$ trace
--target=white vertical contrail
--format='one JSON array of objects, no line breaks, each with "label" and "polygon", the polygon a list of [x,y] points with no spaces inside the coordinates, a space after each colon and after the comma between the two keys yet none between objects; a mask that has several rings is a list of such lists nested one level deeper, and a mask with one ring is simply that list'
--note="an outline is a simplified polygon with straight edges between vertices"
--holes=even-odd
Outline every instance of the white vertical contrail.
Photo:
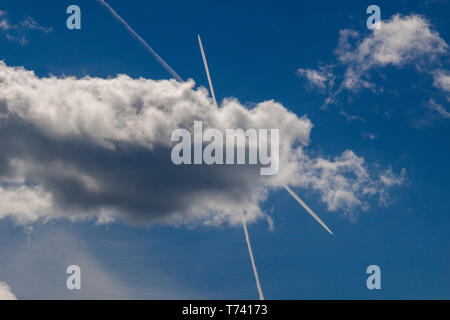
[{"label": "white vertical contrail", "polygon": [[119,21],[134,38],[146,49],[146,51],[152,55],[176,80],[181,82],[183,81],[181,77],[158,55],[155,50],[152,49],[147,42],[136,33],[127,23],[122,17],[118,15],[114,9],[107,3],[103,0],[97,0],[99,3],[109,10],[109,11],[117,21]]},{"label": "white vertical contrail", "polygon": [[[242,213],[241,216],[243,226],[248,249],[253,270],[255,279],[256,280],[257,288],[259,294],[260,300],[264,300],[264,297],[260,283],[258,274],[251,246],[247,228],[246,221]],[[198,38],[204,64],[210,88],[211,93],[215,106],[219,108],[216,100],[212,83],[207,62],[200,36],[198,34]]]},{"label": "white vertical contrail", "polygon": [[246,223],[246,221],[242,213],[241,215],[242,221],[246,240],[250,257],[253,270],[259,295],[260,299],[260,300],[264,300],[264,297],[260,283],[258,274],[256,266],[254,259],[252,250],[248,233]]},{"label": "white vertical contrail", "polygon": [[201,35],[198,35],[198,39],[201,51],[202,57],[208,80],[212,97],[214,104],[215,104],[217,108],[218,106],[215,96],[211,79],[207,62],[202,43],[200,36]]}]

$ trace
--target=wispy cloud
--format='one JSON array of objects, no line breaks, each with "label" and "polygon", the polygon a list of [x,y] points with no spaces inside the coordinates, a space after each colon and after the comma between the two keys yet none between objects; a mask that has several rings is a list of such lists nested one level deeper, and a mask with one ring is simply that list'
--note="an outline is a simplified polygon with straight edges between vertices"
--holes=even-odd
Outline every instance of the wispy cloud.
[{"label": "wispy cloud", "polygon": [[22,45],[26,45],[28,42],[27,35],[29,31],[38,31],[48,33],[52,31],[52,27],[44,27],[40,25],[31,17],[26,17],[18,23],[14,24],[11,23],[6,11],[0,10],[0,32],[4,34],[7,39],[12,42],[16,42]]},{"label": "wispy cloud", "polygon": [[414,128],[421,129],[435,125],[435,124],[447,119],[450,119],[450,112],[442,105],[436,102],[436,100],[430,97],[429,101],[424,104],[425,110],[426,110],[424,114],[418,115],[412,120],[412,124]]},{"label": "wispy cloud", "polygon": [[362,134],[363,138],[371,140],[374,140],[378,138],[378,134],[369,132],[365,133]]},{"label": "wispy cloud", "polygon": [[334,82],[334,76],[330,68],[322,67],[318,70],[303,68],[299,68],[297,71],[298,75],[304,77],[312,87],[318,88],[320,89],[324,89],[328,87],[332,87]]},{"label": "wispy cloud", "polygon": [[434,111],[443,118],[447,119],[450,118],[450,112],[449,112],[441,105],[437,103],[432,99],[431,98],[428,105],[430,109]]},{"label": "wispy cloud", "polygon": [[448,93],[450,93],[450,71],[446,70],[437,69],[433,71],[434,80],[433,85],[437,88],[438,88]]},{"label": "wispy cloud", "polygon": [[[447,71],[440,69],[440,58],[448,54],[448,44],[432,26],[424,16],[413,14],[405,16],[396,14],[389,19],[382,21],[380,29],[375,29],[365,36],[357,31],[348,29],[340,30],[339,43],[335,51],[338,60],[331,65],[335,68],[343,68],[343,73],[339,74],[334,73],[332,78],[336,85],[329,93],[322,107],[339,102],[338,97],[344,93],[351,95],[365,89],[378,93],[383,91],[382,85],[373,81],[373,71],[378,71],[388,66],[399,68],[409,65],[415,66],[418,73],[434,76],[434,87],[450,92],[450,77]],[[307,78],[312,86],[322,90],[330,77],[318,70],[306,69],[300,69],[299,75]]]},{"label": "wispy cloud", "polygon": [[340,114],[344,116],[349,122],[356,121],[366,122],[366,119],[362,117],[357,115],[353,115],[349,114],[343,110],[340,110]]}]

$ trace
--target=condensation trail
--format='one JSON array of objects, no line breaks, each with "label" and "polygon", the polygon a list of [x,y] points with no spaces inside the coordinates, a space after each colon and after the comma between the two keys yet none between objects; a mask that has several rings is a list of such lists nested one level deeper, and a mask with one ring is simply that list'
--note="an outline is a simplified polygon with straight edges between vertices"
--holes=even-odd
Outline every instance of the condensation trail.
[{"label": "condensation trail", "polygon": [[[112,14],[114,18],[122,24],[126,29],[163,67],[178,81],[183,82],[182,78],[156,53],[156,51],[151,48],[149,44],[134,31],[121,16],[117,14],[115,10],[107,3],[103,0],[96,0],[102,5]],[[241,215],[244,231],[249,253],[254,274],[260,299],[260,300],[264,300],[263,292],[261,287],[257,270],[253,255],[245,219],[242,213]],[[323,227],[331,234],[333,234],[331,231],[313,211],[287,186],[283,186]],[[214,104],[218,107],[214,92],[212,83],[206,58],[200,36],[198,34],[198,38],[202,56]]]},{"label": "condensation trail", "polygon": [[[259,294],[260,300],[264,300],[264,296],[262,291],[257,270],[249,237],[247,228],[246,221],[243,214],[241,212],[241,217],[243,226],[248,249],[253,270],[257,286],[257,289]],[[211,79],[207,62],[205,53],[204,52],[200,36],[199,34],[198,36],[199,43],[206,72],[210,88],[211,93],[215,106],[218,108],[217,102],[215,98],[214,91]]]},{"label": "condensation trail", "polygon": [[[326,229],[329,233],[333,235],[333,233],[318,216],[289,186],[285,185],[284,187],[303,207],[314,219]],[[242,214],[242,220],[246,237],[247,243],[252,264],[257,284],[259,294],[261,300],[264,300],[263,296],[256,267],[254,262],[253,255],[249,239],[245,220]],[[198,34],[198,39],[205,68],[209,84],[212,97],[215,105],[218,107],[216,100],[212,83],[207,62],[202,43],[200,36]]]},{"label": "condensation trail", "polygon": [[260,300],[264,300],[264,297],[260,283],[258,274],[256,266],[254,259],[252,250],[248,233],[247,228],[246,221],[242,213],[241,215],[242,221],[246,240],[250,257],[253,270],[256,282]]},{"label": "condensation trail", "polygon": [[201,51],[203,61],[207,76],[213,101],[216,106],[217,108],[218,106],[215,96],[211,79],[207,62],[203,47],[200,35],[198,35],[198,39]]},{"label": "condensation trail", "polygon": [[318,216],[314,213],[312,209],[307,206],[305,202],[299,197],[294,192],[289,186],[285,185],[284,188],[301,204],[305,209],[308,213],[310,213],[313,218],[318,222],[331,234],[333,234],[332,232]]},{"label": "condensation trail", "polygon": [[103,0],[96,0],[107,9],[108,9],[115,19],[120,22],[133,37],[145,48],[147,52],[151,54],[161,65],[163,67],[178,81],[182,82],[183,81],[181,77],[158,55],[155,50],[152,49],[149,44],[134,31],[122,17],[118,15],[116,11],[107,3]]}]

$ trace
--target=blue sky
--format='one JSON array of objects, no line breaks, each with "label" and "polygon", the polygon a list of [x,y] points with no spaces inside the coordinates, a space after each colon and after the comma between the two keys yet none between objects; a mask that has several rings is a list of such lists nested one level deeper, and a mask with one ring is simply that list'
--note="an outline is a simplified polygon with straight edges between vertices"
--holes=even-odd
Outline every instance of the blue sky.
[{"label": "blue sky", "polygon": [[[318,192],[299,187],[295,189],[335,233],[331,237],[282,189],[270,193],[261,208],[273,219],[273,229],[264,218],[248,225],[263,290],[267,299],[448,299],[450,295],[449,256],[450,195],[449,180],[450,88],[436,79],[444,79],[449,69],[449,49],[430,48],[421,50],[421,41],[405,52],[399,50],[401,59],[418,49],[418,54],[399,63],[381,63],[369,54],[361,64],[354,59],[344,64],[338,51],[341,30],[353,30],[360,34],[353,47],[373,33],[366,26],[366,8],[373,2],[329,1],[221,1],[188,1],[158,2],[109,0],[109,4],[185,79],[193,78],[198,86],[208,87],[197,41],[197,33],[202,36],[218,100],[234,96],[247,107],[272,98],[299,117],[306,114],[313,124],[308,151],[309,156],[332,159],[349,149],[365,160],[370,176],[388,168],[402,181],[386,190],[388,197],[384,204],[378,196],[365,199],[368,209],[330,210]],[[242,228],[238,226],[171,226],[156,224],[149,227],[131,225],[120,221],[99,225],[92,221],[71,222],[61,219],[22,225],[10,218],[0,219],[0,281],[6,282],[18,298],[177,298],[258,299]],[[28,16],[46,30],[25,28],[21,32],[27,44],[7,39],[8,30],[0,31],[0,58],[9,66],[22,66],[40,77],[63,76],[111,78],[119,74],[156,80],[170,78],[167,73],[97,1],[78,1],[82,15],[81,30],[67,30],[66,23],[68,1],[14,1],[4,0],[0,9],[6,11],[9,23],[17,24]],[[378,1],[382,21],[389,21],[395,13],[407,20],[417,14],[434,33],[420,39],[450,43],[449,1]],[[65,267],[77,263],[82,269],[83,289],[77,293],[65,288]],[[380,265],[382,272],[382,290],[368,290],[366,286],[366,267],[372,264]],[[341,87],[347,70],[360,70],[372,62],[374,67],[362,70],[357,80],[370,82],[370,88]],[[329,78],[319,83],[299,74],[298,69],[318,71],[321,76],[331,71],[335,83],[331,86]],[[333,103],[323,105],[331,92],[336,93]],[[380,37],[380,45],[394,45]]]}]

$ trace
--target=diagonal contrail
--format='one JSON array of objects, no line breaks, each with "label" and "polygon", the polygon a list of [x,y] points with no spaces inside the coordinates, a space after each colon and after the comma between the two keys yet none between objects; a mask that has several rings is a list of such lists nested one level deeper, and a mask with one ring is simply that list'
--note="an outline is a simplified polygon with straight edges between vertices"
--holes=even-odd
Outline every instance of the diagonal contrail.
[{"label": "diagonal contrail", "polygon": [[[243,226],[248,249],[253,270],[260,299],[260,300],[264,300],[264,297],[260,283],[258,273],[254,259],[247,228],[246,221],[243,214],[241,214],[241,218]],[[199,34],[198,38],[202,56],[210,88],[211,93],[215,106],[219,108],[216,100],[212,83],[207,62],[205,53],[204,52],[202,42]]]},{"label": "diagonal contrail", "polygon": [[[325,224],[301,198],[297,196],[289,186],[285,185],[284,187],[303,207],[314,219],[318,222],[331,234],[333,234],[332,232]],[[205,68],[210,88],[210,89],[214,104],[218,107],[216,100],[212,83],[207,62],[200,35],[198,35],[198,39]],[[247,243],[249,248],[249,252],[252,260],[252,264],[254,269],[255,277],[257,280],[258,289],[260,293],[260,297],[262,297],[262,292],[260,291],[260,287],[257,272],[254,263],[253,259],[253,255],[251,251],[251,247],[247,237]],[[246,234],[247,234],[246,226],[244,218],[242,216],[244,227]]]},{"label": "diagonal contrail", "polygon": [[[107,8],[116,20],[120,22],[126,29],[151,55],[177,80],[181,82],[183,81],[181,77],[156,53],[156,51],[151,48],[146,41],[139,36],[127,23],[124,19],[120,17],[110,5],[103,0],[96,0],[101,4]],[[264,298],[260,283],[258,274],[254,260],[253,254],[250,242],[245,219],[243,215],[241,215],[246,240],[254,273],[257,285],[258,292],[260,297],[260,300],[264,300]],[[206,59],[201,40],[198,34],[198,38],[205,67],[212,96],[215,105],[218,107],[214,92],[210,75]]]},{"label": "diagonal contrail", "polygon": [[307,206],[305,202],[299,197],[294,192],[289,186],[285,185],[284,188],[301,204],[308,213],[310,213],[313,218],[318,222],[331,234],[333,234],[332,232],[318,216],[314,213],[312,209]]},{"label": "diagonal contrail", "polygon": [[178,81],[181,82],[183,81],[181,77],[158,55],[154,49],[152,49],[148,43],[134,31],[122,17],[118,15],[116,11],[107,3],[103,0],[97,0],[99,3],[109,10],[109,11],[117,21],[119,21],[134,38],[144,47],[146,51],[152,55],[161,65],[163,67]]},{"label": "diagonal contrail", "polygon": [[[163,67],[178,81],[182,82],[183,80],[150,46],[150,45],[133,30],[122,17],[120,17],[110,5],[103,0],[96,0],[102,5],[112,14],[114,18],[122,24],[126,29]],[[256,266],[255,264],[252,250],[249,237],[245,219],[242,213],[241,216],[246,240],[253,269],[259,295],[261,300],[265,300],[262,291]],[[285,185],[284,187],[323,227],[331,234],[333,234],[331,231],[315,213],[291,190],[289,186]],[[214,92],[209,70],[200,36],[198,34],[198,39],[205,68],[214,104],[218,107]]]}]

